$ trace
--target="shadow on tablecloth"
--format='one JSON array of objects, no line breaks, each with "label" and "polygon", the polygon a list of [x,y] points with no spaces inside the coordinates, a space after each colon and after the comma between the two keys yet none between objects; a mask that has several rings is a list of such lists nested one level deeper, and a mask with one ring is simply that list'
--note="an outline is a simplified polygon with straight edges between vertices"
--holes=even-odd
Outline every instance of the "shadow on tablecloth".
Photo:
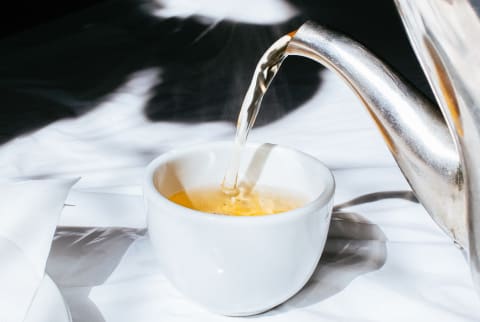
[{"label": "shadow on tablecloth", "polygon": [[[126,262],[140,259],[126,255],[134,242],[146,237],[146,229],[85,227],[58,227],[47,264],[47,272],[60,287],[72,314],[73,322],[104,322],[105,319],[95,303],[89,298],[93,287],[107,283],[112,274],[122,266],[128,267],[157,266],[154,254],[148,255],[149,251],[138,262]],[[382,230],[359,213],[345,211],[344,208],[388,198],[401,198],[415,202],[415,198],[411,192],[398,191],[396,192],[379,192],[358,197],[335,207],[326,245],[319,264],[306,286],[296,295],[285,303],[266,313],[251,317],[253,318],[279,314],[294,309],[299,309],[315,304],[336,294],[343,290],[356,278],[364,274],[377,270],[383,266],[387,258],[386,237]],[[133,274],[129,279],[140,277]],[[161,273],[161,267],[156,273]]]},{"label": "shadow on tablecloth", "polygon": [[59,227],[56,232],[47,264],[47,272],[60,288],[72,315],[73,322],[104,322],[105,319],[96,305],[90,298],[90,293],[94,287],[103,284],[110,276],[117,267],[133,242],[146,233],[146,229],[120,228],[64,227]]},{"label": "shadow on tablecloth", "polygon": [[381,191],[360,196],[346,202],[336,205],[333,210],[332,219],[324,252],[317,267],[310,280],[300,292],[283,304],[264,314],[257,316],[273,315],[294,309],[298,309],[309,306],[322,301],[342,291],[356,278],[364,274],[378,270],[383,266],[387,258],[386,236],[379,226],[369,221],[359,213],[347,211],[345,209],[361,204],[379,201],[385,199],[403,199],[414,202],[418,202],[412,191]]}]

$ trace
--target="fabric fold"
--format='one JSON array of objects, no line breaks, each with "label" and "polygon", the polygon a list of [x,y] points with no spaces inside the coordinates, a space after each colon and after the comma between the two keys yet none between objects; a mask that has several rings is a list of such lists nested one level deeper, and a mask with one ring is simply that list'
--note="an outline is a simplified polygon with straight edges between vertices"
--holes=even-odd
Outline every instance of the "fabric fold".
[{"label": "fabric fold", "polygon": [[0,253],[3,259],[0,269],[0,322],[19,322],[23,321],[30,305],[43,278],[47,259],[58,220],[67,196],[71,188],[79,179],[74,177],[66,179],[47,179],[0,183],[0,195],[3,199],[0,203]]}]

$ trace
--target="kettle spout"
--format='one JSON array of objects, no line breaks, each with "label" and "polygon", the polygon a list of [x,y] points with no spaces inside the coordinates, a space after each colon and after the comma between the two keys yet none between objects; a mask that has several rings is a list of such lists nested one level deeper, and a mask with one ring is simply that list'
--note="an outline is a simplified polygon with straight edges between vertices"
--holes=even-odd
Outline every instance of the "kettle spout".
[{"label": "kettle spout", "polygon": [[464,187],[461,162],[457,148],[440,110],[402,81],[384,64],[360,44],[346,37],[319,26],[311,22],[307,22],[296,32],[287,47],[287,55],[295,55],[309,58],[322,64],[341,77],[360,99],[379,129],[389,149],[418,199],[437,224],[462,247],[467,247]]}]

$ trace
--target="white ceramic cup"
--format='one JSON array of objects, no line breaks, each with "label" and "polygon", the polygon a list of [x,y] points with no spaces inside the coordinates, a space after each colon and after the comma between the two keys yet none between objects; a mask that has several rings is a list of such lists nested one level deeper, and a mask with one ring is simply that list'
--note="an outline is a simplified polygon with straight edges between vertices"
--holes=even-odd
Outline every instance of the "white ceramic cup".
[{"label": "white ceramic cup", "polygon": [[210,214],[186,208],[171,202],[167,198],[178,191],[221,184],[232,150],[232,142],[219,142],[172,150],[162,155],[149,164],[144,185],[144,193],[147,211],[149,236],[166,277],[186,296],[210,310],[224,315],[239,316],[256,314],[277,306],[297,293],[308,281],[316,267],[324,247],[330,222],[334,189],[334,179],[327,167],[311,156],[289,148],[268,144],[248,144],[245,149],[240,170],[240,178],[257,185],[275,187],[306,197],[309,202],[304,206],[281,214],[247,217]]}]

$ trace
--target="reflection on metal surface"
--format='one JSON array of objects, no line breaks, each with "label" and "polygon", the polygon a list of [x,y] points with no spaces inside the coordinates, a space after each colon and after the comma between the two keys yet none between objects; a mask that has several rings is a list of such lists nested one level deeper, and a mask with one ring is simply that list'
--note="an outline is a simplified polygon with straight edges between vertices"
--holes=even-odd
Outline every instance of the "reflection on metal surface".
[{"label": "reflection on metal surface", "polygon": [[468,252],[475,286],[480,289],[480,92],[477,87],[480,83],[480,21],[470,1],[450,0],[395,0],[412,44],[434,92],[442,113],[398,78],[391,70],[358,43],[346,37],[309,22],[305,23],[294,35],[287,48],[287,54],[307,57],[321,63],[335,72],[348,84],[361,100],[379,128],[391,152],[419,200],[439,226],[459,245]]},{"label": "reflection on metal surface", "polygon": [[467,0],[424,0],[420,1],[410,0],[396,0],[396,4],[413,47],[432,88],[459,150],[466,188],[462,190],[464,209],[458,210],[450,216],[465,217],[467,232],[465,236],[471,268],[472,274],[477,291],[480,291],[480,130],[480,92],[478,88],[480,81],[480,22],[478,14],[479,1]]},{"label": "reflection on metal surface", "polygon": [[462,245],[466,245],[465,226],[465,217],[456,215],[464,213],[463,190],[463,182],[459,181],[461,168],[457,151],[448,129],[441,115],[435,107],[399,79],[391,70],[359,44],[348,38],[308,22],[299,29],[287,48],[287,54],[307,57],[325,65],[342,77],[359,97],[379,128],[389,148],[420,202],[447,234]]},{"label": "reflection on metal surface", "polygon": [[458,106],[458,102],[456,98],[454,90],[449,78],[445,67],[442,63],[441,59],[438,55],[429,39],[425,37],[423,42],[426,49],[432,61],[433,68],[435,72],[435,77],[438,81],[438,87],[441,94],[445,101],[445,105],[448,109],[451,116],[454,127],[453,130],[455,130],[459,136],[463,136],[463,128],[460,121],[460,114]]}]

